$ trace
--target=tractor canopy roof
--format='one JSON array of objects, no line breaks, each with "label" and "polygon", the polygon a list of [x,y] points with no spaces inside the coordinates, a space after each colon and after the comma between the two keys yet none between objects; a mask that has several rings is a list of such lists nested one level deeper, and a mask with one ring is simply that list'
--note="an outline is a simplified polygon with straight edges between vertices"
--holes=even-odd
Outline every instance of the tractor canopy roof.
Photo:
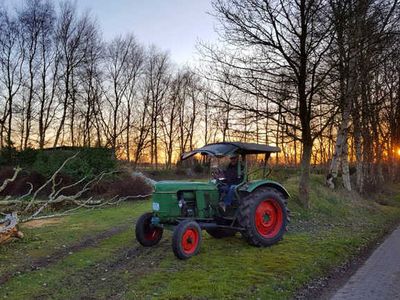
[{"label": "tractor canopy roof", "polygon": [[217,157],[222,157],[234,154],[252,154],[273,153],[281,151],[279,147],[265,145],[253,143],[231,142],[224,142],[218,143],[208,144],[202,147],[186,153],[182,154],[181,159],[184,160],[198,153],[205,155],[209,155]]}]

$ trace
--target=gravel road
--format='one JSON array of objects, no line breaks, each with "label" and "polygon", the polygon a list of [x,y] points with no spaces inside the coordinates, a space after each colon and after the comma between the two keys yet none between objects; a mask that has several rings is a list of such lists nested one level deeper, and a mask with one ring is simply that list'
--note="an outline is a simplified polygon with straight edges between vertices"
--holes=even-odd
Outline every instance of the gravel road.
[{"label": "gravel road", "polygon": [[374,252],[357,272],[351,277],[347,283],[334,294],[331,300],[337,300],[341,299],[352,300],[368,300],[377,299],[381,300],[392,299],[400,299],[400,226],[374,251]]}]

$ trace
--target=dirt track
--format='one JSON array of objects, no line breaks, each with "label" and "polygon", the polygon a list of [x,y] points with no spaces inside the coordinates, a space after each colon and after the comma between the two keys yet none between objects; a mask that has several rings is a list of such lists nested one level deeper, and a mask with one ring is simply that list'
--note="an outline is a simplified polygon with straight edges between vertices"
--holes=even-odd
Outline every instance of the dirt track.
[{"label": "dirt track", "polygon": [[354,300],[358,299],[369,300],[377,299],[381,300],[388,299],[400,299],[400,226],[374,251],[374,252],[357,272],[349,279],[347,283],[334,294],[331,298],[333,300],[345,299]]},{"label": "dirt track", "polygon": [[[121,249],[108,259],[97,263],[89,268],[68,272],[61,280],[58,284],[59,287],[64,286],[79,286],[79,290],[76,296],[82,299],[95,299],[95,295],[100,291],[102,293],[99,298],[117,299],[124,298],[125,293],[128,292],[127,287],[121,277],[129,270],[130,276],[133,276],[136,280],[142,276],[155,270],[168,253],[169,245],[169,240],[165,238],[157,247],[149,248],[145,248],[137,244],[127,246]],[[115,227],[93,236],[84,239],[49,256],[31,261],[27,264],[6,274],[0,275],[0,285],[5,284],[16,276],[32,272],[40,271],[61,261],[66,257],[73,252],[96,246],[104,240],[127,230],[133,230],[130,226],[124,225]],[[41,299],[50,299],[58,297],[57,290],[47,290],[43,287],[43,294],[39,294]]]},{"label": "dirt track", "polygon": [[92,247],[96,245],[103,240],[119,233],[129,228],[128,224],[121,226],[115,227],[91,237],[89,237],[79,242],[68,247],[66,247],[56,252],[50,256],[32,261],[29,266],[15,270],[11,273],[7,273],[0,276],[0,285],[5,283],[18,273],[33,271],[42,268],[46,267],[60,260],[65,257],[71,253],[87,247]]}]

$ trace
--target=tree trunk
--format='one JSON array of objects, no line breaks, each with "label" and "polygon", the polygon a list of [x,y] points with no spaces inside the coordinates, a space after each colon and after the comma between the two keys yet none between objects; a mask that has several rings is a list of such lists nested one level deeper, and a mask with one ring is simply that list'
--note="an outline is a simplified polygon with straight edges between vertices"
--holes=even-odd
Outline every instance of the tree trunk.
[{"label": "tree trunk", "polygon": [[63,111],[60,123],[57,130],[54,142],[53,147],[56,147],[58,143],[61,133],[63,130],[66,117],[68,104],[69,86],[69,75],[67,70],[65,86],[63,107]]},{"label": "tree trunk", "polygon": [[75,133],[74,129],[75,123],[75,119],[76,99],[76,89],[74,79],[74,72],[72,72],[71,77],[71,86],[72,90],[71,99],[71,106],[70,125],[70,132],[71,146],[75,146]]},{"label": "tree trunk", "polygon": [[299,190],[299,199],[301,203],[305,208],[309,208],[310,207],[309,200],[309,194],[310,186],[309,182],[310,174],[310,168],[312,149],[312,143],[311,138],[308,142],[303,142],[303,149],[301,163],[300,177]]},{"label": "tree trunk", "polygon": [[29,89],[28,101],[27,105],[26,118],[26,125],[24,144],[24,150],[28,147],[30,135],[31,128],[32,112],[32,106],[34,90],[34,77],[35,75],[33,69],[33,61],[35,53],[36,47],[29,61],[29,72],[30,76]]},{"label": "tree trunk", "polygon": [[23,238],[23,234],[18,229],[18,219],[16,215],[14,214],[8,214],[4,219],[0,220],[0,244],[4,243],[13,237],[22,238]]},{"label": "tree trunk", "polygon": [[[350,108],[347,104],[343,111],[341,123],[337,136],[335,148],[330,167],[329,172],[328,178],[332,178],[335,184],[338,175],[339,167],[340,160],[342,160],[342,170],[349,169],[347,156],[348,154],[347,136],[348,132],[348,125],[350,117]],[[343,183],[346,187],[347,190],[351,190],[351,187],[348,189],[350,182],[349,178],[343,178]],[[347,102],[351,103],[348,99]],[[346,179],[346,185],[344,182]]]},{"label": "tree trunk", "polygon": [[[343,185],[346,190],[350,191],[352,190],[351,186],[350,175],[348,157],[348,146],[347,137],[344,141],[343,147],[342,150],[342,156],[341,160],[342,164],[342,175]],[[346,134],[347,136],[347,131]]]},{"label": "tree trunk", "polygon": [[12,147],[13,145],[11,137],[12,132],[12,128],[13,110],[13,97],[11,93],[11,91],[9,91],[8,100],[8,126],[7,135],[7,139],[6,143],[7,147]]},{"label": "tree trunk", "polygon": [[362,150],[361,141],[361,135],[360,131],[355,128],[354,139],[355,146],[356,162],[356,180],[357,188],[360,193],[362,193],[364,189],[364,174]]}]

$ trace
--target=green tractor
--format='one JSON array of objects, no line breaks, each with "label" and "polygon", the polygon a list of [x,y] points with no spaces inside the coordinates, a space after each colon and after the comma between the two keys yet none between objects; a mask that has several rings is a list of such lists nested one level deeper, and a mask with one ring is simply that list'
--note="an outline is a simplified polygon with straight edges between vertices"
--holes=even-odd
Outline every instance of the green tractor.
[{"label": "green tractor", "polygon": [[[140,244],[146,247],[150,247],[159,243],[162,237],[164,228],[173,230],[172,246],[174,254],[180,259],[187,259],[197,254],[201,245],[202,238],[200,233],[203,229],[214,238],[221,238],[233,236],[239,231],[249,244],[260,247],[269,246],[274,244],[281,240],[286,231],[289,220],[289,212],[287,208],[287,201],[290,195],[281,184],[264,178],[266,174],[266,163],[271,154],[281,150],[277,147],[251,143],[229,142],[210,144],[182,155],[181,159],[185,160],[197,154],[201,154],[207,158],[220,158],[232,156],[238,157],[237,174],[241,181],[232,188],[234,193],[233,200],[228,207],[221,207],[221,200],[227,195],[222,191],[226,191],[226,179],[220,169],[209,167],[214,178],[207,182],[161,181],[156,183],[152,199],[152,212],[143,214],[136,222],[136,237]],[[251,154],[264,155],[263,178],[256,180],[249,180],[248,162],[245,157]]]}]

